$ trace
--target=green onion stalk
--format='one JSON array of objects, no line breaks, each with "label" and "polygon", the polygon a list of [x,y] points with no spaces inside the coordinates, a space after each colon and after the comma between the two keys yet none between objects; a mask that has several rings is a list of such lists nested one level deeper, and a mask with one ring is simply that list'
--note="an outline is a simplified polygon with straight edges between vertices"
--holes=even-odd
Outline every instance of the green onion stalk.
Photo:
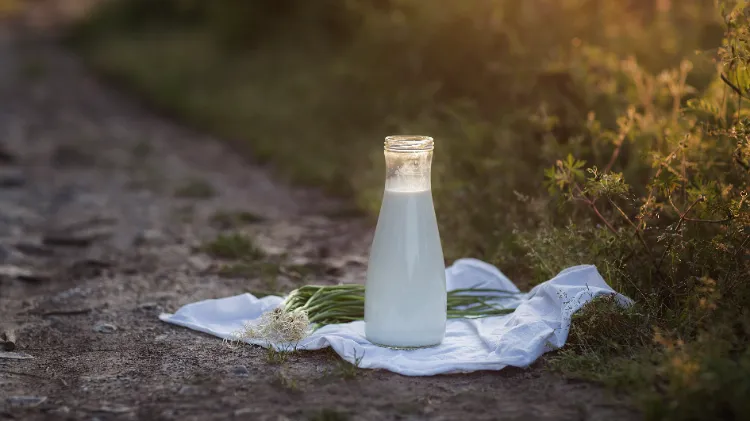
[{"label": "green onion stalk", "polygon": [[[312,331],[326,325],[344,323],[364,319],[365,285],[347,284],[330,286],[308,285],[292,290],[280,307],[263,315],[257,323],[248,324],[243,331],[236,334],[237,339],[261,339],[270,342],[295,342],[301,340]],[[496,300],[516,296],[518,292],[496,289],[486,289],[470,288],[452,290],[447,293],[447,315],[449,319],[464,318],[479,318],[509,314],[515,310],[496,306]]]}]

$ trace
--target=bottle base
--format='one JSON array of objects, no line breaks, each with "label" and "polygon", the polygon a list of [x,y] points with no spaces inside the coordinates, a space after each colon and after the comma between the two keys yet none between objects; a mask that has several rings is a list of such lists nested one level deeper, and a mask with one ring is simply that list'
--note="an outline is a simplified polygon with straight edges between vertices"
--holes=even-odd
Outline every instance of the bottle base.
[{"label": "bottle base", "polygon": [[374,345],[383,348],[394,349],[398,351],[413,351],[419,349],[430,348],[434,348],[440,345],[440,343],[430,345],[408,346],[399,346],[379,344],[374,342],[370,342]]},{"label": "bottle base", "polygon": [[411,346],[404,346],[388,345],[369,341],[374,345],[385,348],[396,350],[415,350],[429,348],[433,348],[438,346],[443,342],[439,342],[434,344],[425,345]]}]

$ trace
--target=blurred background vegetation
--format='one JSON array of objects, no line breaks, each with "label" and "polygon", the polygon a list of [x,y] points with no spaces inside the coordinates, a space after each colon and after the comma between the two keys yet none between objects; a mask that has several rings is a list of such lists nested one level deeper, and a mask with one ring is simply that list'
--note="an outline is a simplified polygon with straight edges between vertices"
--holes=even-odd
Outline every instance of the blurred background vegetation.
[{"label": "blurred background vegetation", "polygon": [[634,394],[649,419],[748,419],[750,407],[750,203],[747,199],[750,177],[750,64],[749,7],[742,1],[686,0],[435,0],[430,2],[414,0],[108,0],[71,31],[70,40],[95,70],[135,91],[164,112],[231,140],[237,148],[269,163],[293,182],[319,186],[349,198],[370,215],[377,215],[383,183],[382,138],[390,134],[430,134],[436,139],[433,189],[446,257],[474,256],[493,262],[513,278],[535,284],[574,264],[594,264],[613,287],[638,301],[631,309],[620,309],[610,300],[598,300],[578,315],[571,329],[570,345],[546,360],[550,367],[572,375],[599,380]]}]

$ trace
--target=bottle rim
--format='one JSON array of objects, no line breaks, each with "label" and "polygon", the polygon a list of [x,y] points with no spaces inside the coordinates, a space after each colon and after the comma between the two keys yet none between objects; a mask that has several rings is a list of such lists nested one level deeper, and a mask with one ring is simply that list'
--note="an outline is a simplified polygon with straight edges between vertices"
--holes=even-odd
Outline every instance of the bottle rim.
[{"label": "bottle rim", "polygon": [[432,151],[434,148],[434,142],[433,138],[429,136],[413,135],[393,135],[385,137],[384,148],[385,151],[394,152],[421,152]]}]

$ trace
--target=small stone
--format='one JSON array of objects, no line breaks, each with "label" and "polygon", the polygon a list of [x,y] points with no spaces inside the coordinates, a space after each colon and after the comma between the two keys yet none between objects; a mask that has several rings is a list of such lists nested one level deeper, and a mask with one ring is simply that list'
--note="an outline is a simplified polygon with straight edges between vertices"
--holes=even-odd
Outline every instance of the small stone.
[{"label": "small stone", "polygon": [[318,257],[321,259],[325,259],[329,257],[331,255],[331,251],[329,247],[325,246],[319,246],[317,250]]},{"label": "small stone", "polygon": [[0,265],[0,278],[6,278],[35,283],[44,282],[50,280],[50,276],[47,274],[33,272],[27,269],[11,265]]},{"label": "small stone", "polygon": [[61,406],[59,407],[54,409],[50,411],[50,413],[62,415],[69,414],[70,412],[70,408],[67,406]]},{"label": "small stone", "polygon": [[101,322],[96,324],[93,328],[94,332],[105,334],[109,334],[114,333],[117,329],[116,325]]},{"label": "small stone", "polygon": [[343,275],[343,272],[341,268],[335,267],[330,267],[330,266],[325,269],[324,274],[330,276],[334,277],[338,277]]},{"label": "small stone", "polygon": [[0,145],[0,162],[3,163],[12,163],[16,162],[17,158],[7,147],[1,144]]},{"label": "small stone", "polygon": [[132,412],[134,409],[131,407],[126,406],[122,405],[114,405],[110,406],[103,406],[101,407],[96,410],[97,412],[101,412],[117,414],[122,414],[130,412]]},{"label": "small stone", "polygon": [[31,283],[41,283],[50,281],[53,277],[51,275],[42,273],[34,273],[26,275],[20,275],[15,278],[18,280]]},{"label": "small stone", "polygon": [[17,266],[11,265],[0,265],[0,277],[5,277],[14,279],[20,276],[32,276],[32,272],[30,270],[22,268]]},{"label": "small stone", "polygon": [[22,253],[26,255],[44,257],[52,256],[54,254],[54,250],[41,244],[39,244],[28,242],[23,242],[15,244],[15,248]]},{"label": "small stone", "polygon": [[63,231],[61,232],[50,232],[45,234],[42,238],[42,243],[48,246],[71,247],[75,247],[84,248],[89,246],[93,243],[100,240],[111,237],[113,233],[111,229],[104,227],[106,228],[101,228],[73,233]]},{"label": "small stone", "polygon": [[167,291],[163,291],[165,292],[157,292],[149,295],[150,299],[158,301],[163,300],[171,300],[175,298],[176,294],[173,292]]},{"label": "small stone", "polygon": [[178,394],[183,395],[195,395],[200,393],[200,388],[199,388],[195,386],[184,385],[178,390]]},{"label": "small stone", "polygon": [[95,163],[95,157],[86,149],[88,145],[63,144],[56,147],[51,155],[50,160],[53,165],[57,167],[81,167],[90,166]]},{"label": "small stone", "polygon": [[76,279],[85,279],[100,276],[106,269],[111,268],[113,264],[107,261],[96,259],[83,259],[73,262],[66,270],[68,275]]},{"label": "small stone", "polygon": [[0,245],[0,263],[6,262],[6,261],[10,260],[11,257],[13,253],[11,249],[8,247],[1,244]]},{"label": "small stone", "polygon": [[212,263],[210,259],[200,255],[199,255],[189,257],[188,262],[197,270],[201,272],[208,270],[211,266]]},{"label": "small stone", "polygon": [[14,407],[35,407],[39,405],[47,400],[47,396],[12,396],[7,398],[6,397],[6,402],[9,406]]},{"label": "small stone", "polygon": [[237,365],[239,366],[235,366],[231,367],[231,373],[236,376],[241,377],[245,377],[249,376],[249,371],[247,367],[243,365]]},{"label": "small stone", "polygon": [[234,415],[235,417],[239,417],[245,415],[247,415],[257,413],[262,411],[258,408],[248,407],[244,408],[241,408],[234,411]]},{"label": "small stone", "polygon": [[0,353],[0,359],[16,359],[20,360],[23,359],[33,359],[34,357],[29,354],[21,352],[7,352],[3,351],[1,352]]},{"label": "small stone", "polygon": [[16,228],[15,233],[18,234],[22,234],[23,232],[17,224],[29,224],[41,222],[45,219],[39,215],[36,210],[17,204],[9,203],[6,201],[0,208],[0,219],[16,224],[9,228]]},{"label": "small stone", "polygon": [[11,171],[0,171],[0,188],[14,188],[23,186],[25,184],[26,180],[25,176],[21,173],[17,171],[9,170]]},{"label": "small stone", "polygon": [[148,229],[138,234],[134,240],[134,245],[138,246],[145,245],[162,245],[167,243],[166,237],[161,231],[153,229]]},{"label": "small stone", "polygon": [[313,264],[313,260],[307,257],[303,256],[293,256],[288,259],[288,263],[293,266],[307,266]]},{"label": "small stone", "polygon": [[138,305],[139,308],[143,310],[155,310],[159,308],[159,304],[155,302],[146,302]]},{"label": "small stone", "polygon": [[171,419],[175,417],[175,411],[170,409],[165,409],[160,413],[160,417],[163,419]]}]

